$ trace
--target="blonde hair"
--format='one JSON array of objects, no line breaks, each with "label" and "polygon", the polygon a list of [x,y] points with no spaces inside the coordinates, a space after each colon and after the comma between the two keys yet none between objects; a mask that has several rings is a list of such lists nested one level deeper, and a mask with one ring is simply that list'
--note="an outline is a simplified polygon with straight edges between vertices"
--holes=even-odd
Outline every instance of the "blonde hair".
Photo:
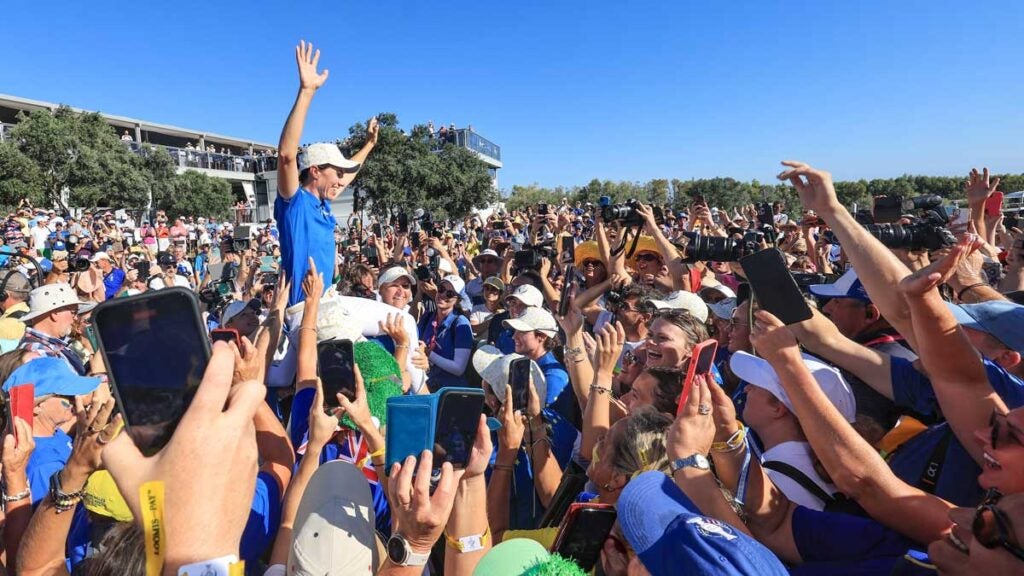
[{"label": "blonde hair", "polygon": [[664,443],[664,434],[673,421],[671,416],[658,412],[654,407],[644,406],[626,417],[623,431],[614,438],[610,464],[616,472],[632,477],[640,473],[652,470],[668,471],[668,461]]}]

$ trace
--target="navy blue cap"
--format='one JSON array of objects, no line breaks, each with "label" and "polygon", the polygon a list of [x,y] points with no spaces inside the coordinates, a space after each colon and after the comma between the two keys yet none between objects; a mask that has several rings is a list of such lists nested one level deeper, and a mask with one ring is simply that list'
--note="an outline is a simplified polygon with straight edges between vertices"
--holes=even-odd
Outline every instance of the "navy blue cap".
[{"label": "navy blue cap", "polygon": [[850,269],[832,284],[818,284],[808,286],[808,289],[813,295],[826,298],[852,298],[866,302],[870,302],[870,298],[854,270]]},{"label": "navy blue cap", "polygon": [[787,570],[775,555],[760,543],[723,522],[701,515],[696,505],[663,472],[651,471],[643,473],[627,483],[617,503],[618,519],[623,533],[647,570],[654,576],[684,573],[694,575],[740,574],[745,575],[788,575]]},{"label": "navy blue cap", "polygon": [[990,334],[1006,346],[1019,353],[1024,354],[1024,306],[1006,300],[992,300],[974,304],[947,304],[959,323],[964,327],[981,331]]}]

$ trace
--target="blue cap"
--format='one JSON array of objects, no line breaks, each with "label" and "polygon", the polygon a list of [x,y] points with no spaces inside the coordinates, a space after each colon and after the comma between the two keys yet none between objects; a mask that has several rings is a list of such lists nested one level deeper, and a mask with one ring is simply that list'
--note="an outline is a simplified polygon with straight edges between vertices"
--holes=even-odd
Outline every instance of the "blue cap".
[{"label": "blue cap", "polygon": [[34,397],[49,395],[74,396],[85,395],[94,392],[101,382],[101,378],[80,376],[72,370],[64,359],[53,357],[42,357],[33,359],[14,370],[4,383],[2,387],[5,392],[9,392],[12,387],[30,383],[34,385]]},{"label": "blue cap", "polygon": [[53,263],[50,259],[46,258],[41,258],[38,262],[41,269],[43,273],[48,273],[52,271],[53,267]]},{"label": "blue cap", "polygon": [[66,251],[66,246],[64,242],[62,241],[57,241],[52,244],[52,250],[57,251]]},{"label": "blue cap", "polygon": [[871,300],[854,270],[850,269],[832,284],[818,284],[808,286],[808,289],[813,295],[827,298],[852,298],[866,302],[870,302]]},{"label": "blue cap", "polygon": [[992,300],[975,304],[947,304],[959,323],[964,327],[988,333],[1009,348],[1024,355],[1024,306],[1006,300]]},{"label": "blue cap", "polygon": [[623,533],[647,570],[653,575],[676,574],[684,567],[687,574],[704,575],[737,574],[788,575],[787,570],[775,555],[760,543],[723,522],[701,515],[699,510],[665,473],[656,471],[644,472],[627,483],[617,503],[618,519]]}]

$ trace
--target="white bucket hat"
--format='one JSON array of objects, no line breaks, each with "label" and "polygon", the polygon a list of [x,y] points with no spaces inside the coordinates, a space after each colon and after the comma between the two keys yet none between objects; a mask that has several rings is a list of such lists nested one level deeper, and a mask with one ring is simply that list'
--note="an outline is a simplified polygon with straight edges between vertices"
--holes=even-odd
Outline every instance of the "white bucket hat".
[{"label": "white bucket hat", "polygon": [[30,312],[21,318],[22,323],[30,324],[35,320],[57,309],[70,306],[76,306],[80,309],[87,304],[79,300],[75,291],[68,283],[55,283],[33,289],[29,294],[29,302]]},{"label": "white bucket hat", "polygon": [[[497,348],[491,345],[485,345],[478,349],[474,354],[472,358],[473,367],[499,400],[504,404],[506,388],[509,382],[509,369],[513,360],[524,357],[518,353],[504,354]],[[531,359],[531,374],[534,387],[542,403],[546,397],[546,380],[539,366]]]}]

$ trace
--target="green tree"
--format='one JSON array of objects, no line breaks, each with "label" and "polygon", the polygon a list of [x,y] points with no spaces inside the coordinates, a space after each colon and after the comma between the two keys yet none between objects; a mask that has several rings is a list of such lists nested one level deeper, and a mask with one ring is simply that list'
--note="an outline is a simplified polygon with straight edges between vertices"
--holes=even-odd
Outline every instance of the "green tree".
[{"label": "green tree", "polygon": [[206,216],[221,217],[226,216],[235,202],[230,183],[225,180],[208,176],[195,170],[188,170],[175,178],[173,182],[173,189],[171,193],[159,196],[156,200],[156,207],[165,210],[171,219],[181,216]]}]

